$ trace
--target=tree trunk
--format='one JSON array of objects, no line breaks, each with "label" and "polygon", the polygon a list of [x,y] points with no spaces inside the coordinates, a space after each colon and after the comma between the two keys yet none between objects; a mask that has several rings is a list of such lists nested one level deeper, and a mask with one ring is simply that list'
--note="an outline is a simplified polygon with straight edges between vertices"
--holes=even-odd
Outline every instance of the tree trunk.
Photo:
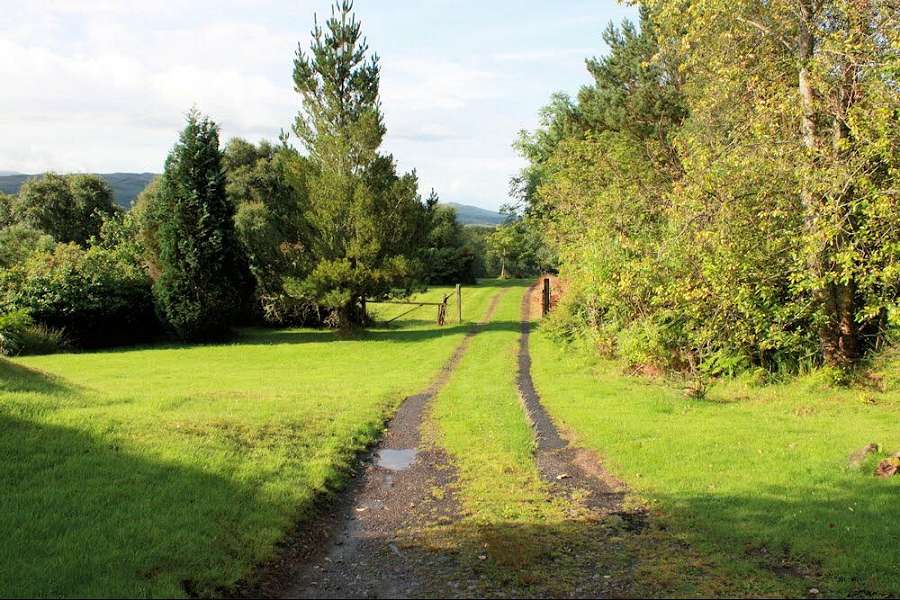
[{"label": "tree trunk", "polygon": [[[853,363],[859,356],[858,328],[855,318],[855,285],[852,281],[845,284],[830,281],[829,273],[836,268],[829,255],[829,247],[815,248],[807,257],[807,266],[815,280],[822,281],[813,291],[813,300],[824,311],[825,321],[820,327],[819,334],[821,352],[826,363],[833,366],[846,367]],[[822,159],[822,136],[818,122],[815,91],[810,80],[809,68],[815,52],[814,22],[815,18],[812,0],[800,0],[801,24],[799,29],[798,48],[800,67],[798,77],[798,90],[802,108],[801,131],[804,145],[807,149],[814,168]],[[822,200],[805,184],[800,194],[804,209],[804,224],[807,237],[814,237],[820,224],[819,220],[823,211]],[[836,129],[834,147],[836,152],[839,145],[839,135]]]},{"label": "tree trunk", "polygon": [[506,261],[505,257],[501,257],[501,272],[499,278],[502,279],[506,279],[508,276],[506,269]]}]

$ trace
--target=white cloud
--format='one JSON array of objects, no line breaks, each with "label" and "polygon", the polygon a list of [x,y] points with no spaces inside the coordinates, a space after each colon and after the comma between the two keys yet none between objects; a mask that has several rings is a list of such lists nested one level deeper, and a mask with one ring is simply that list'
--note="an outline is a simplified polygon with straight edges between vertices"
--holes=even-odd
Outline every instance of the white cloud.
[{"label": "white cloud", "polygon": [[[183,124],[184,113],[194,104],[222,125],[223,137],[275,138],[281,128],[289,129],[300,103],[291,82],[292,62],[298,41],[307,46],[312,13],[327,14],[330,0],[153,0],[0,0],[0,171],[159,171]],[[357,7],[374,50],[382,54],[381,98],[388,131],[384,149],[394,154],[403,170],[417,169],[424,190],[433,186],[447,199],[496,207],[505,200],[508,180],[522,165],[509,146],[519,129],[535,126],[537,109],[561,86],[573,91],[584,78],[582,57],[598,54],[604,11],[588,0],[576,0],[570,20],[543,19],[540,11],[556,16],[558,11],[543,4],[487,7],[477,3],[387,3],[376,0],[358,0]],[[591,23],[580,37],[571,35],[584,23]],[[441,23],[424,33],[423,23]],[[503,13],[508,19],[485,19]]]},{"label": "white cloud", "polygon": [[489,71],[446,60],[423,58],[407,58],[382,63],[382,86],[381,95],[385,104],[398,111],[447,110],[458,110],[466,107],[471,101],[491,98],[497,95],[496,87],[497,75]]}]

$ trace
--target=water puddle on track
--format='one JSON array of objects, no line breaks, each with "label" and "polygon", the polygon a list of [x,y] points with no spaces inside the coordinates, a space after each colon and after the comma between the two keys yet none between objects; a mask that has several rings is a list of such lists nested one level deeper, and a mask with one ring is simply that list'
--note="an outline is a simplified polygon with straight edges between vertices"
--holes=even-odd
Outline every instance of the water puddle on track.
[{"label": "water puddle on track", "polygon": [[409,468],[416,459],[417,449],[413,448],[411,449],[382,449],[377,451],[375,459],[375,465],[386,470],[397,471],[403,471]]}]

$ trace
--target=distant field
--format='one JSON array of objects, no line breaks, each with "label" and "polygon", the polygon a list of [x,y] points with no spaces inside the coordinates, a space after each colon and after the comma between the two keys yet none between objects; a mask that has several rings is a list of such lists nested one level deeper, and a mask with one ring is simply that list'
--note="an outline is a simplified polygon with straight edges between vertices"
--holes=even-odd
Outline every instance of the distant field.
[{"label": "distant field", "polygon": [[[233,582],[271,553],[274,544],[320,493],[339,484],[354,453],[377,438],[384,420],[405,396],[423,389],[463,336],[468,325],[435,327],[431,309],[423,309],[387,328],[376,328],[349,339],[321,329],[247,330],[232,344],[197,346],[163,346],[101,352],[0,360],[0,469],[0,592],[5,596],[183,596],[182,581],[189,581],[200,594]],[[478,319],[498,289],[489,284],[464,290],[464,316],[467,321]],[[450,289],[433,289],[427,297],[436,298]]]},{"label": "distant field", "polygon": [[[824,596],[898,596],[900,587],[900,476],[888,481],[873,478],[874,458],[859,470],[848,469],[848,455],[870,442],[881,443],[884,453],[900,451],[900,358],[895,354],[882,360],[868,386],[845,389],[831,387],[808,376],[785,385],[753,386],[734,382],[717,384],[705,400],[693,400],[671,387],[624,375],[614,362],[587,362],[539,334],[532,341],[535,383],[552,415],[583,445],[596,449],[606,458],[606,465],[646,499],[676,533],[731,567],[730,579],[741,580],[747,559],[774,573],[799,575]],[[765,590],[747,590],[748,595],[758,595]]]}]

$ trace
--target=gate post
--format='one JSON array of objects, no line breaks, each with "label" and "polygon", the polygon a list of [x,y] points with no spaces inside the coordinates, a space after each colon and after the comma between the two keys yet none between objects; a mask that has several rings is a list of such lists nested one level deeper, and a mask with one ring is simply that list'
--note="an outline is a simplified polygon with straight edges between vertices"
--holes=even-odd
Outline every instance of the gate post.
[{"label": "gate post", "polygon": [[545,277],[543,282],[542,299],[542,316],[546,316],[550,310],[550,279]]},{"label": "gate post", "polygon": [[462,324],[462,317],[461,294],[461,285],[456,283],[456,294],[457,314],[457,318],[458,324]]}]

